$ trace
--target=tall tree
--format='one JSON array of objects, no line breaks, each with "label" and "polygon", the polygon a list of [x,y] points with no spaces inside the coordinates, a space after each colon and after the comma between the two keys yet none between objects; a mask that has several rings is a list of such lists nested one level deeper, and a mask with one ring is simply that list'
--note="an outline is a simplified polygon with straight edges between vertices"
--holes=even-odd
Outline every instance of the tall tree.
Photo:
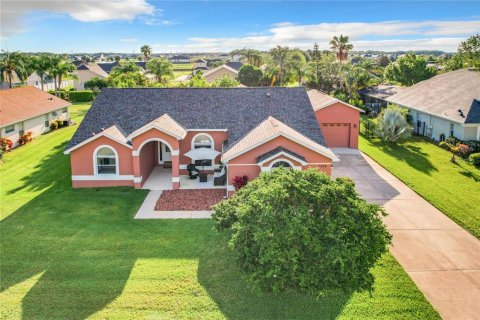
[{"label": "tall tree", "polygon": [[146,67],[148,71],[156,77],[156,81],[159,83],[163,83],[170,79],[174,76],[172,63],[168,60],[164,58],[155,58],[147,62]]},{"label": "tall tree", "polygon": [[28,61],[26,56],[18,51],[10,52],[2,50],[2,53],[0,57],[0,75],[2,81],[7,81],[11,89],[12,87],[13,77],[17,76],[20,81],[25,81],[27,77]]},{"label": "tall tree", "polygon": [[148,60],[150,57],[152,52],[152,48],[148,45],[143,45],[140,50],[143,55],[144,61],[148,61]]},{"label": "tall tree", "polygon": [[31,61],[31,69],[36,72],[39,77],[40,77],[41,89],[44,90],[44,87],[45,77],[48,76],[48,73],[52,66],[52,57],[45,53],[39,56],[33,57]]},{"label": "tall tree", "polygon": [[133,61],[131,61],[129,62],[121,63],[117,64],[113,69],[112,67],[112,73],[123,73],[136,72],[140,72],[141,68]]},{"label": "tall tree", "polygon": [[460,54],[463,59],[471,66],[476,68],[480,68],[480,34],[475,34],[477,35],[472,36],[466,40],[460,43],[458,50],[458,54]]},{"label": "tall tree", "polygon": [[349,42],[349,37],[347,36],[340,35],[339,37],[335,36],[334,36],[330,42],[331,49],[336,53],[336,56],[338,60],[342,62],[343,61],[347,60],[348,56],[348,52],[353,49],[353,45]]},{"label": "tall tree", "polygon": [[238,79],[243,85],[248,86],[258,86],[263,75],[263,74],[262,70],[252,65],[248,64],[244,64],[240,69],[238,75]]},{"label": "tall tree", "polygon": [[51,64],[48,73],[54,80],[55,90],[57,96],[59,96],[59,91],[61,87],[62,79],[68,76],[72,76],[72,72],[76,70],[76,67],[69,61],[68,61],[61,56],[57,55],[51,58]]},{"label": "tall tree", "polygon": [[284,84],[285,72],[286,65],[289,57],[290,50],[288,46],[282,47],[283,46],[278,46],[270,50],[270,54],[272,59],[273,65],[277,70],[277,77],[279,86]]},{"label": "tall tree", "polygon": [[389,64],[384,71],[384,77],[387,81],[399,83],[406,86],[410,86],[416,83],[430,78],[436,74],[436,69],[427,66],[427,63],[423,57],[412,54],[408,54],[401,57],[394,62]]},{"label": "tall tree", "polygon": [[120,62],[121,58],[119,55],[115,55],[114,59],[116,63],[117,61],[117,63]]},{"label": "tall tree", "polygon": [[294,50],[290,52],[287,63],[287,68],[289,72],[295,80],[297,80],[300,86],[303,85],[303,79],[305,75],[306,60],[305,56],[302,51],[298,50]]}]

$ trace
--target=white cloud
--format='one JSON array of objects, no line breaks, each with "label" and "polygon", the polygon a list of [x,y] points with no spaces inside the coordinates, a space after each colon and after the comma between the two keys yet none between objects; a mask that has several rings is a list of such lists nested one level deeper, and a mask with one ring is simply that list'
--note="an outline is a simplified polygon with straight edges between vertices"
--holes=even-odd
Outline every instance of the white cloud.
[{"label": "white cloud", "polygon": [[0,18],[1,22],[1,31],[2,37],[7,37],[27,30],[28,28],[24,19],[25,15],[35,11],[56,13],[69,15],[76,20],[84,22],[93,22],[113,20],[123,20],[130,21],[138,16],[145,15],[155,15],[158,11],[155,7],[143,0],[108,0],[104,1],[86,0],[81,1],[73,0],[32,0],[28,1],[18,0],[2,0],[2,5]]},{"label": "white cloud", "polygon": [[423,21],[419,22],[407,21],[386,21],[376,22],[324,23],[305,25],[298,25],[287,22],[276,23],[266,32],[262,32],[258,34],[248,34],[242,37],[218,37],[214,38],[200,37],[192,37],[187,39],[188,43],[183,45],[167,44],[162,45],[163,48],[168,48],[174,51],[182,51],[186,52],[197,51],[228,51],[234,49],[246,47],[263,50],[271,48],[277,45],[286,45],[304,49],[312,47],[314,42],[318,43],[321,49],[328,49],[330,40],[333,36],[341,34],[348,35],[357,50],[377,49],[382,50],[402,50],[435,49],[447,51],[455,51],[460,41],[480,30],[480,20],[468,20],[464,21]]}]

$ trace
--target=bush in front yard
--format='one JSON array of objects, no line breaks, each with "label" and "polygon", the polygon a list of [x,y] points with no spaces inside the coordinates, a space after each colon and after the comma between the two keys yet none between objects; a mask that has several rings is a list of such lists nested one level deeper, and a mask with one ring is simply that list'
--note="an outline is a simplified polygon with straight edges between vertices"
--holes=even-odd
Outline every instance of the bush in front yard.
[{"label": "bush in front yard", "polygon": [[480,153],[474,153],[469,156],[469,161],[471,161],[475,166],[480,167]]},{"label": "bush in front yard", "polygon": [[72,102],[89,102],[93,100],[93,91],[91,90],[80,90],[78,91],[71,91],[69,94],[69,100]]},{"label": "bush in front yard", "polygon": [[381,219],[385,212],[377,204],[369,204],[356,193],[353,182],[346,178],[332,180],[326,175],[314,169],[303,171],[284,169],[277,169],[268,173],[264,173],[241,189],[232,197],[214,206],[213,219],[218,230],[231,230],[229,246],[237,252],[240,265],[250,278],[261,287],[275,292],[293,290],[303,291],[314,294],[340,289],[346,292],[372,290],[374,279],[370,270],[383,253],[387,251],[391,237]]},{"label": "bush in front yard", "polygon": [[58,129],[58,123],[56,121],[52,121],[49,126],[51,131],[56,130]]}]

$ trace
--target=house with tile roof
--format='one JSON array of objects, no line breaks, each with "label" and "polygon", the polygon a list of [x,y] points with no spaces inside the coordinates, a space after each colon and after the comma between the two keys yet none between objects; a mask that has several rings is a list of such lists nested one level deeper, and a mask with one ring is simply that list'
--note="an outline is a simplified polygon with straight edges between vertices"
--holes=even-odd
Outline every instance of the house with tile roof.
[{"label": "house with tile roof", "polygon": [[55,120],[61,120],[65,121],[69,119],[69,107],[71,103],[32,86],[28,86],[16,88],[0,90],[0,104],[1,108],[0,115],[0,136],[10,139],[16,147],[21,135],[28,132],[32,132],[33,137],[40,135],[50,130],[50,123]]},{"label": "house with tile roof", "polygon": [[475,140],[480,141],[480,70],[462,69],[445,73],[418,83],[410,87],[404,88],[397,93],[386,98],[389,103],[408,108],[412,117],[415,134],[425,136],[438,141],[442,141],[449,136],[453,136],[462,140]]},{"label": "house with tile roof", "polygon": [[[74,187],[127,186],[142,188],[145,184],[158,190],[186,188],[225,188],[230,193],[234,192],[233,181],[236,176],[247,176],[252,180],[261,173],[281,166],[301,170],[311,167],[330,175],[332,163],[338,160],[328,145],[319,123],[310,99],[305,88],[264,87],[260,88],[105,88],[99,94],[64,151],[71,157],[72,183]],[[322,109],[334,112],[344,106],[332,104]]]}]

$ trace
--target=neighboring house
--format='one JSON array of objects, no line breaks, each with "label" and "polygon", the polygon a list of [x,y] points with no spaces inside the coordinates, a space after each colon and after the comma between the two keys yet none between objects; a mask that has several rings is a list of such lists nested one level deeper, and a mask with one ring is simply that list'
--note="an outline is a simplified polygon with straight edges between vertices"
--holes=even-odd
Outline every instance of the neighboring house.
[{"label": "neighboring house", "polygon": [[[26,80],[26,85],[29,86],[33,86],[40,89],[42,88],[41,81],[41,79],[37,72],[33,72]],[[55,90],[55,84],[54,79],[50,78],[47,74],[44,79],[44,84],[43,89],[44,91]],[[60,85],[60,88],[63,88],[68,87],[74,85],[74,81],[72,80],[63,80]]]},{"label": "neighboring house", "polygon": [[232,78],[236,79],[238,76],[238,71],[224,64],[212,69],[205,72],[204,72],[203,76],[209,84],[216,80],[220,79],[225,76],[229,76]]},{"label": "neighboring house", "polygon": [[[97,63],[100,68],[108,74],[110,74],[115,67],[118,66],[119,63],[115,61],[116,62],[107,62]],[[146,63],[148,62],[142,61],[135,61],[135,64],[141,68],[142,73],[145,73],[146,71]]]},{"label": "neighboring house", "polygon": [[233,62],[228,62],[224,65],[226,65],[231,68],[237,70],[238,72],[243,65],[243,63],[241,62],[237,62],[231,61]]},{"label": "neighboring house", "polygon": [[21,135],[31,131],[34,137],[50,130],[49,125],[54,120],[69,120],[69,114],[68,108],[71,104],[69,102],[52,95],[35,87],[21,87],[17,88],[0,90],[0,104],[1,108],[0,125],[0,136],[10,139],[16,146]]},{"label": "neighboring house", "polygon": [[78,78],[74,80],[74,86],[76,90],[84,90],[84,83],[96,77],[106,79],[108,75],[98,64],[94,63],[85,63],[78,66],[77,69],[76,74]]},{"label": "neighboring house", "polygon": [[170,62],[175,63],[190,63],[190,57],[182,55],[175,55],[169,58]]},{"label": "neighboring house", "polygon": [[480,141],[480,72],[475,70],[463,69],[442,74],[403,89],[398,93],[387,98],[388,102],[410,109],[415,134],[422,135],[442,142],[446,137],[453,136],[463,140],[475,140]]},{"label": "neighboring house", "polygon": [[199,59],[195,61],[194,62],[194,69],[201,68],[207,68],[207,61],[203,59]]},{"label": "neighboring house", "polygon": [[320,124],[323,135],[326,141],[326,145],[330,148],[358,148],[358,140],[360,121],[360,113],[363,113],[364,111],[354,106],[316,90],[309,90],[308,94],[318,122]]},{"label": "neighboring house", "polygon": [[[137,88],[131,89],[105,88],[101,91],[71,140],[65,152],[71,156],[72,181],[73,187],[130,186],[140,188],[148,181],[148,185],[158,190],[167,189],[192,188],[192,181],[196,183],[195,187],[213,187],[226,188],[230,194],[234,191],[233,181],[236,176],[247,176],[251,181],[263,171],[268,171],[281,166],[301,170],[308,168],[315,168],[327,174],[331,173],[332,162],[338,160],[334,153],[328,148],[306,91],[303,87],[265,87],[261,88]],[[188,167],[193,164],[198,168],[205,182],[189,179]],[[220,186],[211,180],[214,175],[226,177]],[[324,110],[336,113],[336,108],[343,109],[343,105],[335,104]],[[193,154],[209,154],[199,158],[188,157]],[[213,173],[222,164],[221,172]]]},{"label": "neighboring house", "polygon": [[401,91],[402,87],[393,85],[380,84],[380,85],[365,88],[358,91],[360,95],[365,106],[370,108],[376,113],[380,113],[383,109],[387,107],[388,103],[386,99],[391,96]]},{"label": "neighboring house", "polygon": [[195,68],[194,68],[192,72],[194,75],[199,71],[205,72],[209,70],[211,70],[207,67],[197,67]]}]

